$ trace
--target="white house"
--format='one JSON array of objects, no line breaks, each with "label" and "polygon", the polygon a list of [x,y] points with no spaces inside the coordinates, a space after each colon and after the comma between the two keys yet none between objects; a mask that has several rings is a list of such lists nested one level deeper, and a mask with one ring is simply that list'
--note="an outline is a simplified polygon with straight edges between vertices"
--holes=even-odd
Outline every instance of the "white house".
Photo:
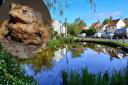
[{"label": "white house", "polygon": [[106,28],[108,24],[104,24],[100,27],[102,28],[98,31],[101,33],[106,31]]},{"label": "white house", "polygon": [[119,28],[125,27],[126,24],[125,23],[122,19],[118,19],[116,20],[112,20],[107,24],[106,28],[106,32],[115,32],[116,29],[121,29]]},{"label": "white house", "polygon": [[57,20],[54,20],[52,24],[53,30],[58,32],[58,34],[62,33],[66,33],[66,29],[64,25]]}]

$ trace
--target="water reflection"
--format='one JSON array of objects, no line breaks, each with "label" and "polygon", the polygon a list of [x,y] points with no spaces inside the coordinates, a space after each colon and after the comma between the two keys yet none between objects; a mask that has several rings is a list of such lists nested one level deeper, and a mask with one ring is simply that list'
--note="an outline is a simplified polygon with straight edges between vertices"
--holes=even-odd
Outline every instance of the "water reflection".
[{"label": "water reflection", "polygon": [[89,72],[91,73],[104,72],[107,70],[111,73],[113,70],[117,70],[118,71],[126,66],[128,60],[127,55],[128,57],[128,54],[119,49],[114,48],[106,46],[96,44],[88,43],[77,43],[79,44],[74,43],[76,44],[65,45],[64,47],[52,48],[48,48],[44,49],[34,57],[33,58],[22,63],[25,67],[26,73],[24,74],[33,76],[40,84],[41,85],[51,85],[55,84],[56,85],[60,85],[62,82],[61,77],[61,73],[63,70],[70,71],[79,71],[83,68],[88,68]]},{"label": "water reflection", "polygon": [[47,49],[42,49],[42,51],[38,53],[30,59],[22,61],[22,64],[26,64],[30,65],[28,64],[32,65],[32,68],[36,71],[40,71],[43,67],[43,70],[46,70],[52,67],[53,63],[53,57],[56,49],[54,48],[45,48]]},{"label": "water reflection", "polygon": [[68,49],[65,48],[61,49],[59,48],[58,50],[54,52],[54,54],[53,61],[54,59],[57,63],[58,62],[63,59],[66,55],[66,50]]},{"label": "water reflection", "polygon": [[72,58],[75,58],[80,57],[80,53],[81,55],[84,50],[84,47],[80,46],[80,44],[73,44],[68,46],[68,50],[71,52],[72,56]]},{"label": "water reflection", "polygon": [[124,52],[119,49],[114,48],[100,45],[96,45],[96,47],[95,51],[99,53],[109,54],[108,55],[110,56],[110,60],[114,60],[112,59],[115,58],[121,59],[127,56],[128,56],[128,54]]}]

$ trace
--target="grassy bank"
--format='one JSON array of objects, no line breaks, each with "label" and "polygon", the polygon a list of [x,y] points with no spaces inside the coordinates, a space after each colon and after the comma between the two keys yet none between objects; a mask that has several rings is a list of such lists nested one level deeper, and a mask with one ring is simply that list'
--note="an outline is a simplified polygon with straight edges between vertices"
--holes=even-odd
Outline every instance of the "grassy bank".
[{"label": "grassy bank", "polygon": [[98,39],[100,40],[96,39],[78,39],[74,41],[81,42],[87,42],[96,43],[109,45],[120,46],[128,47],[128,43],[118,42],[110,40],[102,40]]},{"label": "grassy bank", "polygon": [[118,40],[118,42],[110,40],[102,40],[98,39],[100,40],[96,39],[77,39],[73,41],[80,42],[86,42],[99,44],[108,45],[109,46],[118,48],[124,51],[124,52],[128,52],[128,43],[119,42]]},{"label": "grassy bank", "polygon": [[69,43],[73,41],[73,38],[69,37],[70,38],[53,38],[48,41],[47,46],[48,47],[54,47],[61,46],[65,44]]},{"label": "grassy bank", "polygon": [[18,63],[10,54],[3,50],[2,46],[0,44],[0,85],[36,85],[36,83],[33,79],[32,77],[28,77],[24,76],[24,71],[22,67],[21,69],[21,67]]},{"label": "grassy bank", "polygon": [[47,46],[48,47],[55,47],[59,45],[63,44],[63,41],[56,39],[52,39],[48,41]]},{"label": "grassy bank", "polygon": [[62,72],[63,84],[64,85],[128,85],[128,66],[127,68],[118,72],[113,72],[112,76],[109,76],[108,72],[106,72],[102,75],[101,73],[95,74],[90,74],[86,69],[82,70],[82,75],[79,74],[81,73],[71,72],[69,73],[64,71]]}]

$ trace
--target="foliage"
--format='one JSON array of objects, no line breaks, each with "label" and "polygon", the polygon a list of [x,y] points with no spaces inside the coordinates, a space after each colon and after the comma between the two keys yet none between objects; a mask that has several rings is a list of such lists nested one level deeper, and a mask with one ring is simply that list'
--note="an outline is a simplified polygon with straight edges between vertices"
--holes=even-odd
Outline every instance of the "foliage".
[{"label": "foliage", "polygon": [[82,30],[81,33],[86,33],[87,37],[88,36],[94,35],[97,31],[97,28],[90,28],[86,30]]},{"label": "foliage", "polygon": [[58,32],[57,31],[53,31],[52,29],[51,34],[51,38],[56,38],[58,36]]},{"label": "foliage", "polygon": [[20,64],[19,66],[18,62],[15,62],[17,61],[13,58],[12,57],[10,54],[3,50],[3,48],[0,44],[0,84],[3,85],[36,85],[36,84],[32,77],[26,77],[25,78],[23,69],[21,69]]},{"label": "foliage", "polygon": [[76,58],[80,56],[80,54],[82,54],[84,49],[82,45],[82,48],[79,43],[72,42],[71,44],[68,44],[68,49],[71,51],[73,59],[74,58]]},{"label": "foliage", "polygon": [[118,47],[118,46],[121,47],[128,47],[128,43],[118,42],[117,41],[105,40],[91,39],[82,39],[80,40],[78,39],[75,41],[80,42],[88,42],[92,43],[105,44],[106,45]]},{"label": "foliage", "polygon": [[30,64],[32,65],[34,70],[38,72],[41,71],[42,68],[42,66],[44,71],[46,69],[52,67],[52,57],[54,57],[54,53],[56,49],[52,47],[53,48],[44,48],[40,51],[42,52],[39,52],[31,58],[27,60],[26,59],[23,63],[27,64],[25,63]]},{"label": "foliage", "polygon": [[67,24],[67,33],[71,35],[72,36],[78,36],[80,34],[81,30],[79,29],[83,26],[87,26],[86,25],[83,20],[79,19],[81,18],[76,18],[73,23],[69,24]]},{"label": "foliage", "polygon": [[61,44],[60,40],[56,39],[52,39],[48,41],[47,46],[48,47],[56,47],[56,46]]},{"label": "foliage", "polygon": [[[53,10],[55,13],[58,12],[59,12],[60,15],[63,15],[63,10],[65,7],[69,7],[70,5],[70,0],[43,0],[49,9]],[[96,8],[94,0],[85,0],[88,1],[91,7],[91,9],[95,11],[95,6]],[[5,3],[5,0],[0,0],[0,7],[4,1]]]},{"label": "foliage", "polygon": [[106,18],[103,22],[103,24],[106,24],[110,22],[110,21],[111,20]]},{"label": "foliage", "polygon": [[121,70],[117,72],[115,70],[111,76],[109,76],[109,73],[107,71],[103,74],[100,73],[100,72],[96,74],[90,74],[87,69],[83,69],[82,72],[82,74],[74,72],[71,72],[69,73],[65,71],[62,71],[63,85],[127,85],[128,83],[128,67],[127,67],[123,70]]},{"label": "foliage", "polygon": [[76,36],[77,34],[78,32],[79,34],[79,30],[76,29],[74,24],[69,24],[71,25],[68,25],[67,29],[67,33],[71,35],[72,36]]},{"label": "foliage", "polygon": [[[62,15],[63,15],[64,11],[62,10],[66,7],[70,7],[70,0],[43,0],[46,4],[48,8],[54,11],[55,13],[58,9],[59,10],[59,14]],[[85,0],[88,1],[91,7],[91,9],[95,11],[96,6],[94,0]]]},{"label": "foliage", "polygon": [[56,31],[51,30],[51,39],[54,38],[64,38],[65,36],[65,34],[63,33],[58,34],[58,32]]}]

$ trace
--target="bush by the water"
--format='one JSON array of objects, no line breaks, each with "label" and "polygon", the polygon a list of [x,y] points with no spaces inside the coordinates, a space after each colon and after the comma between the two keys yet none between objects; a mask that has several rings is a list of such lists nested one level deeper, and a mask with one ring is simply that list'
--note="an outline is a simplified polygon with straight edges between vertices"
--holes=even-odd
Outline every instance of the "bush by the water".
[{"label": "bush by the water", "polygon": [[32,77],[28,77],[24,76],[24,72],[20,65],[18,63],[13,57],[12,59],[12,55],[11,55],[4,50],[3,49],[3,48],[0,44],[0,85],[36,85],[36,83],[33,79]]},{"label": "bush by the water", "polygon": [[69,38],[53,38],[48,41],[47,46],[48,47],[52,47],[61,46],[68,43],[73,42],[73,38],[71,37],[67,37]]},{"label": "bush by the water", "polygon": [[106,72],[103,74],[100,73],[96,74],[90,74],[87,69],[82,70],[82,74],[74,72],[71,72],[69,73],[65,71],[62,72],[63,84],[64,85],[128,85],[128,67],[126,68],[125,69],[118,72],[114,71],[112,75],[108,75],[110,74],[107,72]]}]

